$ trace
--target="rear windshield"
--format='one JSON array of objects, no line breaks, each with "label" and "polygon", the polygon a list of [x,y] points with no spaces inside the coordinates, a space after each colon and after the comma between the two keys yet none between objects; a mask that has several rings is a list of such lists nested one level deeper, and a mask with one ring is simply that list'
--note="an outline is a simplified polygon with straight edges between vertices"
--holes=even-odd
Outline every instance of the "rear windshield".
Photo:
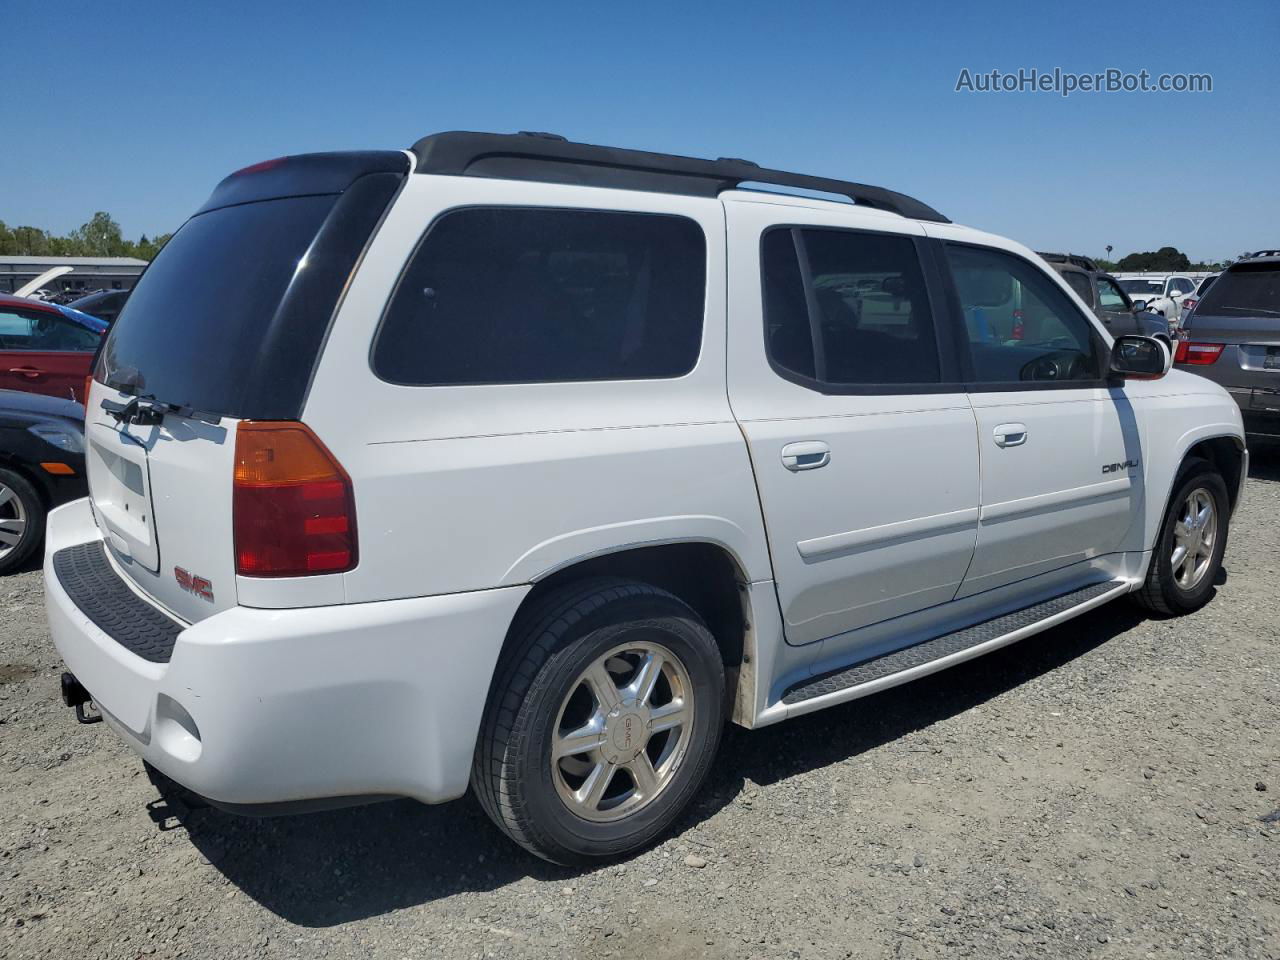
[{"label": "rear windshield", "polygon": [[1139,296],[1160,295],[1163,291],[1163,280],[1159,279],[1130,278],[1116,280],[1124,292],[1132,297]]},{"label": "rear windshield", "polygon": [[1238,265],[1220,275],[1217,280],[1204,294],[1196,311],[1197,315],[1228,315],[1232,316],[1251,315],[1280,316],[1280,266],[1274,263]]},{"label": "rear windshield", "polygon": [[332,194],[275,199],[226,207],[199,214],[183,225],[140,279],[110,333],[99,359],[95,377],[110,386],[212,414],[240,416],[242,394],[276,311],[307,250],[338,197]]}]

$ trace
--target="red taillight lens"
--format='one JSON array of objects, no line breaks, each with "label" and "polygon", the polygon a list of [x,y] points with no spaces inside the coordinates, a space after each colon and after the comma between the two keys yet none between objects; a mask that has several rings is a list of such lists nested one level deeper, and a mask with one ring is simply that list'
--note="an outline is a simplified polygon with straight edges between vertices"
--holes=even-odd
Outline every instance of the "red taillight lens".
[{"label": "red taillight lens", "polygon": [[1014,310],[1012,313],[1013,321],[1011,333],[1011,339],[1018,340],[1024,339],[1025,333],[1025,328],[1022,310]]},{"label": "red taillight lens", "polygon": [[1192,365],[1208,365],[1213,363],[1218,359],[1224,348],[1224,344],[1200,343],[1193,342],[1186,340],[1179,340],[1173,362]]},{"label": "red taillight lens", "polygon": [[1183,310],[1191,310],[1194,306],[1196,302],[1196,298],[1188,297],[1183,300],[1181,305]]},{"label": "red taillight lens", "polygon": [[91,374],[85,378],[82,397],[80,399],[82,404],[86,406],[86,417],[87,415],[87,404],[88,406],[90,392],[93,381],[93,375]]},{"label": "red taillight lens", "polygon": [[233,524],[237,574],[266,578],[341,572],[352,569],[358,560],[354,500],[350,478],[326,447],[305,425],[296,422],[244,421],[237,428],[233,493]]}]

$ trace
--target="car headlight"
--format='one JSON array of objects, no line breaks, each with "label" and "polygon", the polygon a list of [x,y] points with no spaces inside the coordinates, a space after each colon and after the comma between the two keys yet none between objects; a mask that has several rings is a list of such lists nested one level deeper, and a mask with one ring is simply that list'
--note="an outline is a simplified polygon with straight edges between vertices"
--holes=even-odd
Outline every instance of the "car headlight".
[{"label": "car headlight", "polygon": [[84,453],[84,447],[82,435],[72,430],[49,424],[38,424],[27,428],[30,432],[56,447],[69,453]]}]

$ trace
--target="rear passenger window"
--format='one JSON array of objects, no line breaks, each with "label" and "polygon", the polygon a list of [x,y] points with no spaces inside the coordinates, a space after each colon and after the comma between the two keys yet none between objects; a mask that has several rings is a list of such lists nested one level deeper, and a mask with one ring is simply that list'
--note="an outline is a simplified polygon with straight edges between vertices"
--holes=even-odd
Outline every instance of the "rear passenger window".
[{"label": "rear passenger window", "polygon": [[617,212],[519,208],[473,208],[446,213],[430,227],[401,278],[373,348],[373,371],[384,380],[409,385],[487,384],[667,378],[685,375],[697,364],[703,324],[706,250],[702,229],[690,219],[675,216]]},{"label": "rear passenger window", "polygon": [[968,335],[975,382],[997,384],[1033,381],[1092,381],[1100,378],[1100,357],[1089,321],[1059,288],[1043,272],[1022,259],[997,250],[948,244],[946,248]]},{"label": "rear passenger window", "polygon": [[933,319],[915,244],[910,237],[825,229],[778,228],[767,232],[762,242],[762,270],[767,349],[773,365],[785,373],[835,387],[938,383],[941,378]]}]

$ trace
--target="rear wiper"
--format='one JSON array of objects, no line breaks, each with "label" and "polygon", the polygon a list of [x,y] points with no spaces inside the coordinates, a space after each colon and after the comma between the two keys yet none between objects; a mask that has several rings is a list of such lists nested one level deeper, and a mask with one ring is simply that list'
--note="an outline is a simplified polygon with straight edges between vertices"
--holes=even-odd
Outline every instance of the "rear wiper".
[{"label": "rear wiper", "polygon": [[172,414],[216,425],[222,420],[219,415],[195,410],[190,406],[170,403],[158,400],[152,395],[135,395],[126,402],[118,402],[104,397],[100,407],[119,423],[127,423],[137,425],[155,425],[161,423],[165,415]]}]

